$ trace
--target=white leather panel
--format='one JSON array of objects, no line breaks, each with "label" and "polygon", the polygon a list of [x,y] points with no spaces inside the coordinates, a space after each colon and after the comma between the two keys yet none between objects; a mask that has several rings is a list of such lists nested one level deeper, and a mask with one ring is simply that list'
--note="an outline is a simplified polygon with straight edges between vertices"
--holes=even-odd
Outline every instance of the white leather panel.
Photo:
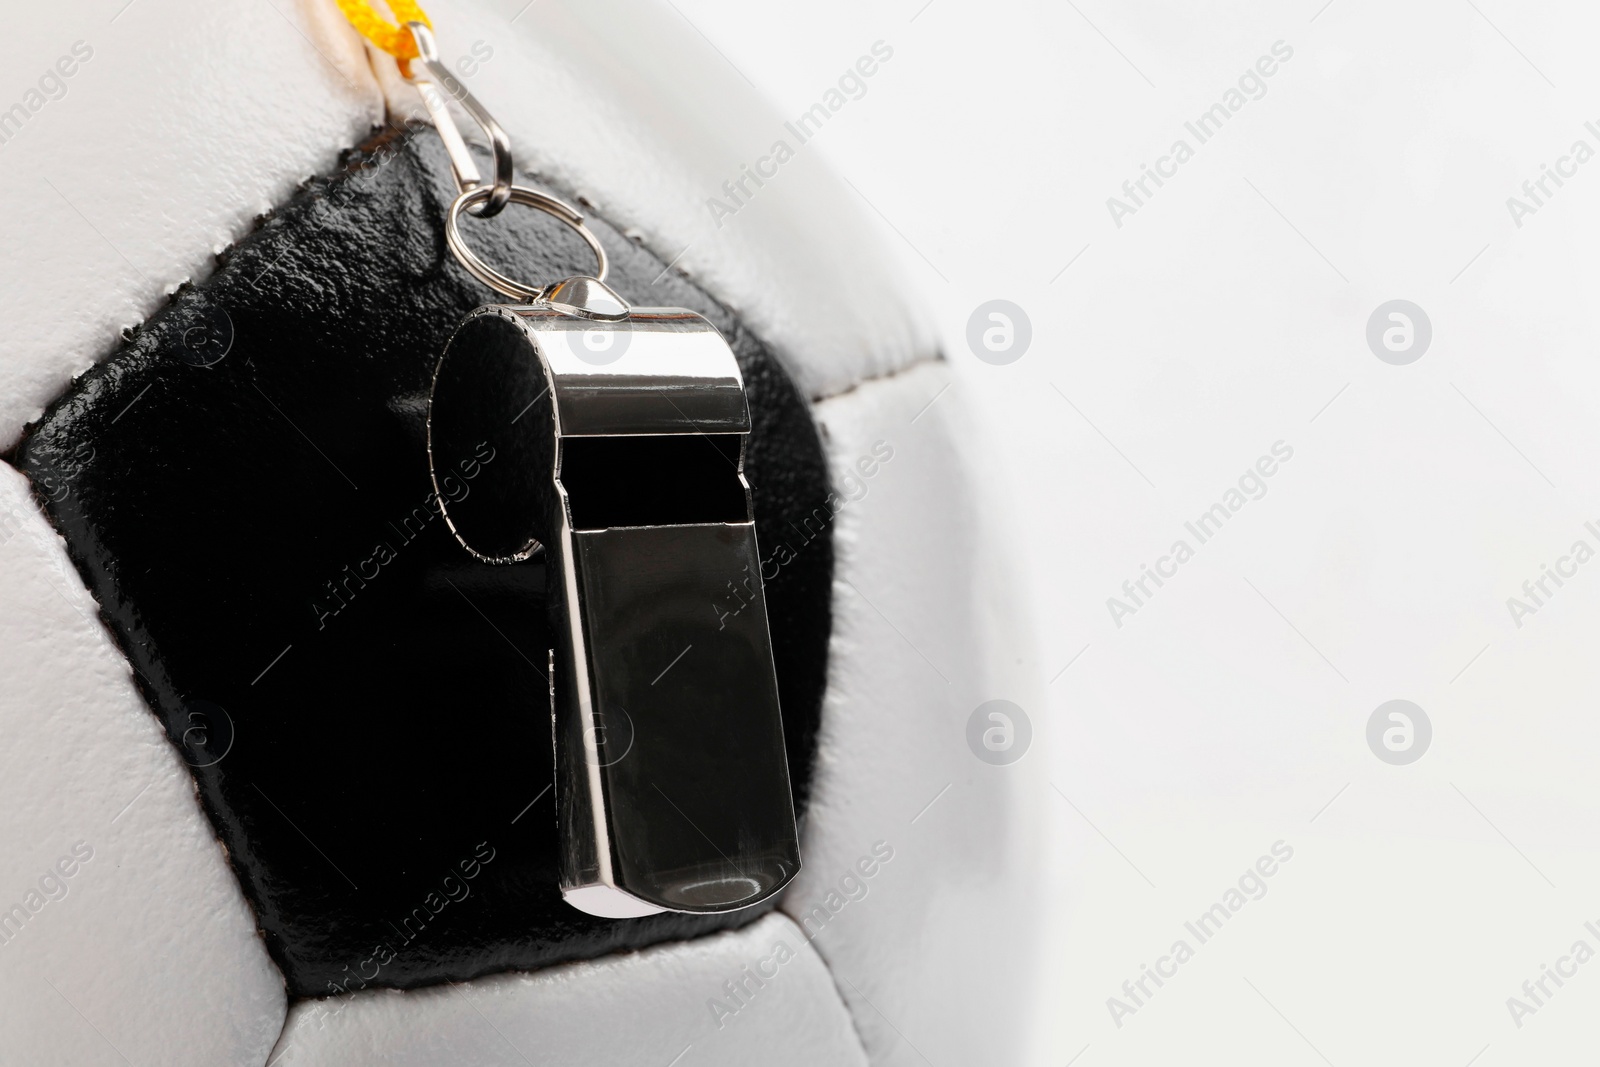
[{"label": "white leather panel", "polygon": [[[984,456],[982,435],[964,408],[947,364],[929,362],[821,403],[816,410],[833,464],[835,488],[847,499],[835,522],[836,573],[830,678],[803,851],[805,868],[786,894],[781,908],[803,925],[831,969],[875,1063],[1030,1063],[1031,1015],[1043,988],[1037,957],[1048,784],[1045,703],[1017,578],[992,547],[1008,543],[993,527],[1004,502],[1002,467]],[[1011,700],[1032,720],[1030,748],[1010,766],[985,763],[968,744],[968,720],[981,703]]]},{"label": "white leather panel", "polygon": [[[276,1067],[434,1067],[531,1067],[604,1064],[610,1067],[743,1067],[752,1063],[774,1067],[864,1067],[866,1061],[846,1011],[821,961],[792,922],[775,913],[739,931],[528,973],[506,973],[459,984],[408,991],[383,990],[297,1004],[270,1062]],[[735,1000],[727,983],[742,983],[745,991]]]},{"label": "white leather panel", "polygon": [[110,641],[59,540],[32,503],[23,476],[0,464],[0,749],[0,1027],[0,1062],[39,1066],[57,1064],[259,1065],[285,1019],[285,988],[255,929],[255,922],[196,798],[192,777],[134,688],[128,665]]}]

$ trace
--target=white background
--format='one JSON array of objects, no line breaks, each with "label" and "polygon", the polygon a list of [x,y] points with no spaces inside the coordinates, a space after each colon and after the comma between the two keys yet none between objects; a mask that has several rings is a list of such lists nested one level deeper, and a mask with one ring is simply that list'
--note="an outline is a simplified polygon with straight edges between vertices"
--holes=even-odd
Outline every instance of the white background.
[{"label": "white background", "polygon": [[[1488,1064],[1570,1062],[1592,1048],[1600,963],[1586,965],[1518,1028],[1505,1002],[1581,938],[1600,952],[1584,921],[1600,921],[1594,643],[1600,632],[1600,563],[1584,567],[1518,628],[1505,601],[1566,551],[1600,515],[1593,313],[1600,162],[1583,167],[1518,228],[1505,202],[1582,139],[1599,151],[1600,77],[1592,61],[1597,20],[1586,6],[1478,0],[1396,3],[987,2],[746,4],[727,0],[675,0],[678,10],[787,115],[799,116],[880,39],[895,55],[803,151],[823,154],[873,208],[938,322],[960,382],[945,399],[985,410],[993,439],[975,442],[1014,490],[1015,541],[1036,599],[1051,706],[1031,710],[1055,789],[1037,798],[1052,814],[1061,872],[1041,934],[1048,975],[1039,996],[1054,1063]],[[1165,550],[1279,440],[1294,456],[1136,615],[1115,626],[1105,601]],[[1119,1029],[1106,1005],[1197,918],[1279,839],[1294,858]],[[1018,303],[1032,320],[1032,346],[1010,366],[980,363],[965,343],[967,316],[993,297]],[[1365,742],[1367,718],[1389,699],[1416,701],[1434,726],[1428,752],[1408,767],[1381,763]],[[1433,324],[1432,346],[1410,366],[1380,362],[1365,342],[1368,315],[1393,298],[1420,304]],[[1206,145],[1184,130],[1279,40],[1294,53]],[[1105,202],[1181,136],[1197,153],[1119,229]]]}]

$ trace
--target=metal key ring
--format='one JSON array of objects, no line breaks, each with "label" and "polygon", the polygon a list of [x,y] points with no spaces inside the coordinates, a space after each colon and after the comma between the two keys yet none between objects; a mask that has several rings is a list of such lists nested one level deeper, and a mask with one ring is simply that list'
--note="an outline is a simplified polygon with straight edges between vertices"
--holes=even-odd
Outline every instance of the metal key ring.
[{"label": "metal key ring", "polygon": [[[505,296],[524,301],[534,301],[544,295],[545,287],[528,286],[502,274],[486,264],[467,246],[459,228],[459,219],[462,212],[489,198],[493,191],[493,186],[481,185],[462,192],[452,204],[447,216],[445,231],[448,246],[462,266],[479,281]],[[602,245],[584,223],[584,217],[572,207],[559,199],[526,187],[513,185],[510,190],[509,201],[541,210],[569,226],[584,240],[596,256],[598,263],[595,279],[603,282],[608,272],[608,258]]]}]

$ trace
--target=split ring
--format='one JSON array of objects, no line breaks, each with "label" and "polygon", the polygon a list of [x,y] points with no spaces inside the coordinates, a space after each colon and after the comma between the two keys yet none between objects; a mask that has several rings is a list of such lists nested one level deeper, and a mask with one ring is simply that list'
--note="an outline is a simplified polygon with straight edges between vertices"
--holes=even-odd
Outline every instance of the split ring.
[{"label": "split ring", "polygon": [[[461,213],[489,199],[495,189],[492,185],[480,185],[462,192],[452,203],[446,219],[446,237],[449,248],[463,267],[479,281],[502,295],[525,302],[538,299],[545,293],[545,287],[530,286],[504,275],[482,261],[467,245],[460,231],[459,220]],[[602,245],[585,224],[583,215],[562,200],[523,186],[512,185],[510,191],[510,202],[534,208],[554,217],[574,230],[595,254],[598,264],[595,279],[603,282],[608,272],[608,258]]]}]

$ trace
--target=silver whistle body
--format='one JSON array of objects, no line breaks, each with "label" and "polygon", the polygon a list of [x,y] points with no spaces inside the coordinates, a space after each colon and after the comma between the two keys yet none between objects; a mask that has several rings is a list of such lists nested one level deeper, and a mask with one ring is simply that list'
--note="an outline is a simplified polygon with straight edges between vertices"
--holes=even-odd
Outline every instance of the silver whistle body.
[{"label": "silver whistle body", "polygon": [[516,563],[544,550],[553,645],[548,660],[562,893],[575,908],[604,917],[632,917],[661,911],[722,912],[754,905],[778,892],[799,871],[800,859],[751,497],[741,466],[752,420],[735,354],[710,322],[685,309],[603,309],[605,319],[586,316],[580,303],[480,307],[463,321],[439,365],[429,409],[429,446],[436,479],[459,456],[490,456],[467,498],[440,502],[459,541],[481,559]]}]

